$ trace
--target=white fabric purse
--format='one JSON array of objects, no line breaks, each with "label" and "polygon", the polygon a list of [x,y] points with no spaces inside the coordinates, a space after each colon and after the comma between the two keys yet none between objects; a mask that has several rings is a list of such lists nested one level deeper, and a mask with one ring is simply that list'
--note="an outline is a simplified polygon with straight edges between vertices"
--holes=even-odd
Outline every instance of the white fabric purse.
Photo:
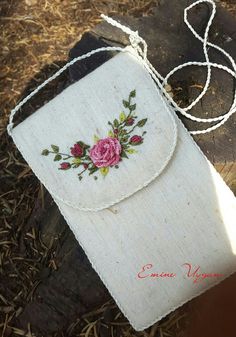
[{"label": "white fabric purse", "polygon": [[78,82],[72,85],[11,131],[15,143],[34,172],[51,194],[75,236],[85,251],[90,261],[122,311],[136,330],[143,330],[179,306],[208,289],[236,271],[236,198],[198,147],[166,101],[142,63],[127,48],[127,52],[120,53]]}]

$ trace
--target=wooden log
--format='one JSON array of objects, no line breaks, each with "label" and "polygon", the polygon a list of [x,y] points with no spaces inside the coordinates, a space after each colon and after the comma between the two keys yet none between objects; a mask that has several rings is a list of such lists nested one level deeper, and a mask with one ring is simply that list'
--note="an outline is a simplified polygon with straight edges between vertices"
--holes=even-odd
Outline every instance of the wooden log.
[{"label": "wooden log", "polygon": [[[41,282],[34,294],[33,300],[27,304],[19,318],[19,323],[25,327],[29,321],[34,331],[50,334],[59,330],[74,320],[78,316],[107,300],[110,296],[67,226],[54,203],[46,191],[46,200],[44,209],[39,202],[30,220],[30,227],[40,224],[43,241],[48,244],[53,237],[59,237],[56,258],[58,269],[49,273],[42,268],[41,275]],[[191,34],[183,23],[183,10],[190,2],[186,0],[176,0],[173,6],[173,1],[163,0],[159,4],[151,17],[134,18],[128,17],[119,17],[120,21],[135,30],[139,30],[140,35],[145,38],[149,46],[148,57],[155,67],[164,75],[176,65],[192,60],[200,61],[204,60],[201,45]],[[195,137],[196,141],[202,150],[232,189],[236,190],[236,117],[234,116],[222,127],[212,133]],[[228,75],[218,70],[214,70],[211,85],[209,92],[192,111],[195,116],[206,117],[216,116],[229,108],[233,95],[233,81]],[[85,34],[70,52],[70,58],[80,55],[92,49],[107,45],[126,45],[129,41],[125,34],[105,23],[101,23],[90,32]],[[202,88],[206,75],[206,70],[190,68],[177,73],[171,81],[172,88],[176,99],[184,104],[189,104]],[[235,20],[223,9],[219,8],[210,36],[211,41],[221,46],[228,51],[236,58],[236,29]],[[70,74],[71,82],[77,81],[113,56],[112,52],[94,55],[86,60],[79,62],[70,68]],[[197,31],[202,33],[209,16],[209,8],[205,5],[201,5],[191,11],[190,19]],[[211,50],[210,53],[212,61],[227,64],[224,58],[216,52]],[[190,129],[195,129],[200,126],[184,119],[185,125]]]}]

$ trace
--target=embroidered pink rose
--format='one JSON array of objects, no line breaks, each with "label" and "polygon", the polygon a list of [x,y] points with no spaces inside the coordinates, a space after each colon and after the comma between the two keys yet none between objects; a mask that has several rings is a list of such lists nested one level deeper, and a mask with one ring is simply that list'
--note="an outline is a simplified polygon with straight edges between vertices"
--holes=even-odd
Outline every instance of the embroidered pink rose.
[{"label": "embroidered pink rose", "polygon": [[74,146],[70,148],[72,156],[76,157],[80,157],[82,156],[84,151],[82,146],[80,144],[76,143],[75,145],[74,143]]},{"label": "embroidered pink rose", "polygon": [[120,143],[118,139],[116,138],[108,137],[98,141],[91,149],[89,153],[91,159],[95,166],[99,168],[104,167],[113,166],[117,164],[120,160],[120,156],[122,148]]}]

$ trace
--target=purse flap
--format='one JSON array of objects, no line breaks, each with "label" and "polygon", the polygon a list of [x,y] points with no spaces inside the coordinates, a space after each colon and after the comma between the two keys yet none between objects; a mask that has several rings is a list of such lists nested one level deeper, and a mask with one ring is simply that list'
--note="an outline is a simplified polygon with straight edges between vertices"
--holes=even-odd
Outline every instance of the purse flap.
[{"label": "purse flap", "polygon": [[177,137],[176,125],[172,112],[165,102],[151,77],[140,61],[133,55],[127,51],[117,55],[79,81],[73,84],[13,129],[13,139],[23,156],[37,176],[54,197],[77,209],[94,211],[106,208],[128,197],[145,187],[165,169],[174,151]]}]

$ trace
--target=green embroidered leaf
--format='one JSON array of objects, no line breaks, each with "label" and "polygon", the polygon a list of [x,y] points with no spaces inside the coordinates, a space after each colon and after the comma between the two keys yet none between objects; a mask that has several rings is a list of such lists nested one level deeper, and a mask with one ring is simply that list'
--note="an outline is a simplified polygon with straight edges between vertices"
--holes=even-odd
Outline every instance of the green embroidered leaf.
[{"label": "green embroidered leaf", "polygon": [[49,154],[49,150],[45,149],[41,152],[41,155],[47,156]]},{"label": "green embroidered leaf", "polygon": [[103,167],[99,169],[101,174],[104,176],[106,176],[107,175],[109,171],[109,167]]},{"label": "green embroidered leaf", "polygon": [[86,149],[85,150],[90,148],[90,146],[81,141],[79,141],[76,143],[80,145],[84,148],[82,149]]},{"label": "green embroidered leaf", "polygon": [[116,128],[119,126],[119,122],[116,118],[113,123]]},{"label": "green embroidered leaf", "polygon": [[121,140],[121,142],[125,142],[124,143],[128,141],[129,137],[127,135],[125,138],[124,136]]},{"label": "green embroidered leaf", "polygon": [[130,105],[129,109],[131,110],[129,111],[134,111],[136,108],[136,104],[132,104],[134,105]]},{"label": "green embroidered leaf", "polygon": [[121,102],[123,102],[123,106],[126,108],[129,108],[129,104],[130,105],[128,101],[124,100]]},{"label": "green embroidered leaf", "polygon": [[135,97],[136,95],[136,90],[132,90],[129,95],[129,97]]},{"label": "green embroidered leaf", "polygon": [[80,175],[79,178],[80,182],[81,181],[83,177]]},{"label": "green embroidered leaf", "polygon": [[54,158],[54,161],[58,161],[62,159],[62,156],[60,154],[56,154]]},{"label": "green embroidered leaf", "polygon": [[121,129],[119,133],[121,134],[119,135],[124,135],[128,132],[124,129],[123,129],[122,130]]},{"label": "green embroidered leaf", "polygon": [[120,114],[119,118],[120,122],[124,122],[126,118],[126,116],[124,112],[122,111]]},{"label": "green embroidered leaf", "polygon": [[55,145],[52,144],[51,147],[54,152],[57,153],[59,152],[59,147]]},{"label": "green embroidered leaf", "polygon": [[125,151],[122,151],[120,156],[122,157],[120,158],[128,158],[128,157]]},{"label": "green embroidered leaf", "polygon": [[73,162],[73,163],[77,165],[79,165],[81,162],[81,158],[77,157],[71,161]]},{"label": "green embroidered leaf", "polygon": [[90,175],[99,170],[99,168],[95,166],[93,166],[88,169],[89,171],[89,175]]},{"label": "green embroidered leaf", "polygon": [[94,142],[97,143],[98,142],[100,138],[96,135],[94,135]]},{"label": "green embroidered leaf", "polygon": [[137,150],[130,148],[126,150],[129,154],[137,153]]},{"label": "green embroidered leaf", "polygon": [[108,136],[114,138],[114,135],[112,131],[111,130],[108,132]]},{"label": "green embroidered leaf", "polygon": [[146,124],[147,120],[147,118],[140,120],[137,124],[138,127],[142,127]]}]

